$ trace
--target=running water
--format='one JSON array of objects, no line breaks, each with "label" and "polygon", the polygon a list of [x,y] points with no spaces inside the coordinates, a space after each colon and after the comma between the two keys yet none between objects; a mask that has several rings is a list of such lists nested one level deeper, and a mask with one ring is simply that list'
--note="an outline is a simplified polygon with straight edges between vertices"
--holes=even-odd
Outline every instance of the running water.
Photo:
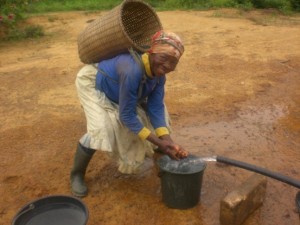
[{"label": "running water", "polygon": [[213,156],[209,157],[202,157],[195,160],[195,162],[198,161],[212,162],[216,162],[217,161],[217,157],[216,156]]},{"label": "running water", "polygon": [[161,169],[168,172],[183,174],[189,173],[193,173],[198,172],[202,170],[206,167],[206,162],[209,161],[216,161],[216,157],[205,157],[199,158],[191,155],[186,158],[182,159],[178,161],[176,160],[172,160],[169,156],[165,156],[160,159],[158,163]]}]

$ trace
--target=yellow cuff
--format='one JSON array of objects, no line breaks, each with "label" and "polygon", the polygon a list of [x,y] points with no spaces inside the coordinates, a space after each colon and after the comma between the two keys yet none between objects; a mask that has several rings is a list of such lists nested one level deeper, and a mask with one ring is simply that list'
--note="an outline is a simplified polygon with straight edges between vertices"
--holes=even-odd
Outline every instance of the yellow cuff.
[{"label": "yellow cuff", "polygon": [[169,134],[169,130],[165,127],[158,127],[160,128],[156,128],[155,131],[156,135],[159,137],[164,135],[168,135]]},{"label": "yellow cuff", "polygon": [[151,131],[145,127],[143,128],[142,129],[138,134],[139,137],[143,140],[144,140],[150,135]]}]

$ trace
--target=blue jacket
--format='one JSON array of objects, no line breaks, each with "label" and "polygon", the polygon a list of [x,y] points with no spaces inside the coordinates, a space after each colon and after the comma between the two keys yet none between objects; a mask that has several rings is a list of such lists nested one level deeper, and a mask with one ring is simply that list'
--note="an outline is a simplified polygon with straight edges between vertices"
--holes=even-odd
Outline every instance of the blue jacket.
[{"label": "blue jacket", "polygon": [[[98,65],[98,72],[96,76],[96,89],[100,90],[105,93],[108,98],[119,105],[119,116],[121,121],[133,132],[140,135],[140,132],[144,129],[146,129],[137,117],[137,106],[142,99],[146,100],[147,108],[147,114],[154,129],[166,128],[166,124],[164,112],[164,85],[166,81],[165,75],[160,77],[151,76],[151,73],[148,55],[139,55],[141,64],[130,54],[122,54],[110,59],[101,61]],[[141,96],[138,96],[140,87],[142,83]]]}]

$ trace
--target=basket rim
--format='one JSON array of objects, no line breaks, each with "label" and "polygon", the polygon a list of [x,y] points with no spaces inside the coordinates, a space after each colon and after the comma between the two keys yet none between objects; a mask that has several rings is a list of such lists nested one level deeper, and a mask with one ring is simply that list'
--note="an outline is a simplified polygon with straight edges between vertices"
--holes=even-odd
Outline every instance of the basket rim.
[{"label": "basket rim", "polygon": [[121,28],[123,32],[123,33],[126,37],[126,39],[130,42],[131,46],[132,46],[138,50],[142,52],[146,50],[143,48],[142,48],[134,43],[131,38],[127,33],[124,26],[122,19],[123,10],[125,5],[128,3],[133,2],[140,3],[148,8],[157,18],[157,20],[159,24],[160,29],[164,29],[162,28],[162,24],[160,20],[160,19],[155,11],[151,5],[141,0],[125,0],[121,3],[120,7],[119,20],[119,24],[121,24]]}]

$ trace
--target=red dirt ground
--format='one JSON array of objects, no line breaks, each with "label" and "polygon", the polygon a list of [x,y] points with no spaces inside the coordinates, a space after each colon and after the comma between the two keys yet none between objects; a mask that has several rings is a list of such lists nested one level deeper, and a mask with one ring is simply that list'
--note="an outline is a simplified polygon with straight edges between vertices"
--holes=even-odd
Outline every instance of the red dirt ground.
[{"label": "red dirt ground", "polygon": [[[181,35],[185,43],[186,51],[176,71],[169,75],[166,88],[166,102],[173,121],[174,139],[192,153],[201,156],[221,155],[254,164],[300,180],[299,170],[300,166],[300,40],[299,17],[286,17],[273,12],[243,12],[231,10],[201,11],[175,11],[158,13],[165,28]],[[77,97],[74,82],[77,71],[83,66],[78,57],[76,39],[78,34],[86,25],[88,20],[96,18],[105,12],[90,13],[78,12],[47,14],[30,18],[27,23],[40,24],[45,28],[46,36],[36,40],[28,40],[15,43],[0,43],[0,77],[1,105],[0,142],[1,146],[0,163],[0,224],[9,224],[19,209],[32,200],[49,195],[63,194],[70,195],[69,176],[77,141],[85,131],[85,119]],[[208,163],[203,179],[201,200],[195,208],[184,210],[168,209],[161,200],[160,181],[150,159],[146,161],[144,172],[137,176],[119,176],[114,162],[105,155],[99,152],[93,158],[87,172],[87,181],[89,188],[89,195],[83,199],[90,212],[88,225],[108,224],[207,225],[219,225],[220,200],[236,187],[244,182],[253,173],[241,169],[212,162]],[[268,182],[266,198],[263,205],[245,221],[244,225],[292,225],[299,224],[299,216],[296,211],[295,200],[296,188],[270,178]]]}]

